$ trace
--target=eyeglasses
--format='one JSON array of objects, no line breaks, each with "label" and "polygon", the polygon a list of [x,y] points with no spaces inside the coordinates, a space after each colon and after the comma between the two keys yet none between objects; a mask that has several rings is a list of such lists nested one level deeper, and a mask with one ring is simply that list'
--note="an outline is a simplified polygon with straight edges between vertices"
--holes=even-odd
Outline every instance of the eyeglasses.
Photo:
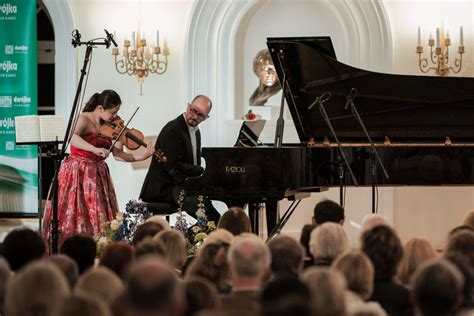
[{"label": "eyeglasses", "polygon": [[188,107],[190,114],[191,114],[202,120],[209,118],[209,116],[208,114],[204,114],[195,109],[191,103],[188,103]]}]

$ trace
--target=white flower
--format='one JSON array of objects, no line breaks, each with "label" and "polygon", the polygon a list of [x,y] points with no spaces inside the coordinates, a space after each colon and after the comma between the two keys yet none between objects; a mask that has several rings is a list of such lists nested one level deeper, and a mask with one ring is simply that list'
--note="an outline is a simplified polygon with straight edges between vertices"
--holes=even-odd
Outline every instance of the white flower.
[{"label": "white flower", "polygon": [[120,226],[119,220],[118,222],[115,218],[114,220],[112,220],[110,224],[110,228],[114,231],[118,230],[118,229]]},{"label": "white flower", "polygon": [[98,243],[99,245],[104,244],[108,243],[107,242],[107,238],[105,236],[101,236],[98,241]]},{"label": "white flower", "polygon": [[119,212],[115,215],[117,216],[115,217],[117,221],[122,222],[124,217],[124,216],[123,212]]}]

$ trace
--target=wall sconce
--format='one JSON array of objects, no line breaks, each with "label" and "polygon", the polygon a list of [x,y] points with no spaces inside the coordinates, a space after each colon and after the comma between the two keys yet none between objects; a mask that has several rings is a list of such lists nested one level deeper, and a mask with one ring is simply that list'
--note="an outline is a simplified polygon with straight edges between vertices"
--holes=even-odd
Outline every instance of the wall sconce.
[{"label": "wall sconce", "polygon": [[121,74],[135,75],[140,83],[140,95],[143,95],[142,87],[145,77],[147,77],[149,73],[159,74],[160,75],[166,72],[167,68],[168,58],[170,54],[166,37],[163,42],[163,49],[161,50],[159,38],[159,30],[156,31],[156,47],[147,46],[147,41],[144,36],[144,34],[140,32],[140,27],[136,32],[133,30],[131,40],[124,40],[123,49],[123,58],[119,59],[119,48],[112,48],[112,54],[115,60],[115,69]]},{"label": "wall sconce", "polygon": [[465,52],[464,48],[463,33],[463,28],[461,25],[460,30],[458,53],[458,57],[455,57],[454,62],[452,66],[449,65],[449,48],[451,45],[451,40],[449,36],[449,32],[443,33],[438,27],[436,30],[436,43],[431,34],[427,44],[430,48],[430,54],[429,58],[432,65],[430,67],[429,64],[428,58],[424,57],[422,59],[423,50],[423,46],[421,46],[421,30],[418,26],[418,44],[416,48],[416,52],[419,56],[419,67],[421,72],[426,73],[433,69],[438,76],[447,76],[450,72],[459,73],[462,67],[462,56]]}]

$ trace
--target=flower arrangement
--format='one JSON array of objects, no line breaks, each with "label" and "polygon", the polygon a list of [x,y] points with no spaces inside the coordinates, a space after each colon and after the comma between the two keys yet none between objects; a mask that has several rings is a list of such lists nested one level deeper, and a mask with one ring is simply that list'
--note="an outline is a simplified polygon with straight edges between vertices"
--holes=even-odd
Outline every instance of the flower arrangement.
[{"label": "flower arrangement", "polygon": [[198,208],[195,214],[196,216],[197,222],[189,228],[186,220],[186,216],[183,212],[182,208],[185,195],[184,191],[181,191],[178,200],[178,213],[175,226],[175,229],[181,232],[185,236],[187,244],[187,251],[188,255],[195,255],[202,243],[207,237],[209,233],[216,229],[215,221],[208,221],[204,206],[204,196],[198,196]]},{"label": "flower arrangement", "polygon": [[118,212],[113,220],[109,222],[105,222],[101,227],[102,233],[96,237],[97,247],[97,253],[99,257],[102,254],[105,248],[110,242],[117,241],[124,241],[131,244],[135,232],[138,226],[144,223],[152,214],[142,202],[143,201],[131,199],[126,205],[124,212]]}]

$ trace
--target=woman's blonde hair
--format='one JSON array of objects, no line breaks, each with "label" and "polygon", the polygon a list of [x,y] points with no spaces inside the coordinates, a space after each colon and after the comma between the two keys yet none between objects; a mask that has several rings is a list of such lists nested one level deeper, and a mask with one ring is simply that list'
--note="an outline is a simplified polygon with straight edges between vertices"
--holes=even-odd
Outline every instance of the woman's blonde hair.
[{"label": "woman's blonde hair", "polygon": [[175,230],[165,230],[155,235],[154,239],[161,240],[164,244],[166,256],[170,264],[174,269],[181,270],[187,258],[186,241],[182,233]]},{"label": "woman's blonde hair", "polygon": [[398,273],[398,277],[401,283],[408,285],[412,276],[419,266],[423,263],[429,260],[436,258],[437,254],[430,242],[428,240],[420,238],[413,238],[408,241],[404,246],[404,251],[402,259],[399,266]]}]

